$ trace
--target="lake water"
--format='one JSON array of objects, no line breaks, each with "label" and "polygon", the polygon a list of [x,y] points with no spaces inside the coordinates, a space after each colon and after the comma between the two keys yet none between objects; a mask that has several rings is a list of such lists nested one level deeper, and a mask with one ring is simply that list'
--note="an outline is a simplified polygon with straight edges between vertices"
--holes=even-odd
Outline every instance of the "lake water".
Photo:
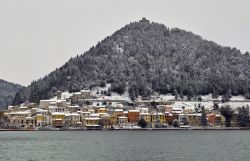
[{"label": "lake water", "polygon": [[196,131],[188,130],[186,131],[45,131],[23,132],[0,132],[0,160],[27,161],[101,161],[250,161],[250,131]]}]

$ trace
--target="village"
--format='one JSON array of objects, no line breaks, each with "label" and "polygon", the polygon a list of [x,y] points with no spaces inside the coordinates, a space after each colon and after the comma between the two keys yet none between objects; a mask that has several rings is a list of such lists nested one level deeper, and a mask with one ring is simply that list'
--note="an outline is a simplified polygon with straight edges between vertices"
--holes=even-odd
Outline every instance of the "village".
[{"label": "village", "polygon": [[[181,129],[198,128],[202,127],[202,109],[205,110],[206,122],[207,122],[206,127],[215,128],[220,128],[225,127],[225,117],[220,113],[219,106],[229,106],[229,105],[235,109],[239,106],[249,107],[250,102],[239,100],[222,103],[216,100],[196,101],[173,100],[155,99],[141,100],[132,102],[124,97],[106,97],[103,92],[87,90],[83,90],[74,93],[60,92],[54,98],[46,100],[41,100],[38,104],[25,102],[19,106],[9,106],[8,109],[0,112],[0,123],[1,129],[8,129],[43,130],[69,130],[114,129]],[[231,121],[231,127],[237,127],[237,111],[235,111]]]}]

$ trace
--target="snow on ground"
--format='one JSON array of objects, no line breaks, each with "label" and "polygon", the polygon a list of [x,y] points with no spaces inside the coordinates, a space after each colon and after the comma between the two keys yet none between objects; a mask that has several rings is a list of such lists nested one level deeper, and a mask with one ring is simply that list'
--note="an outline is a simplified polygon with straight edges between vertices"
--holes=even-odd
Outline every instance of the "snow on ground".
[{"label": "snow on ground", "polygon": [[245,99],[245,97],[240,95],[241,96],[231,96],[233,97],[229,100],[234,101],[244,101]]},{"label": "snow on ground", "polygon": [[128,93],[126,92],[122,95],[120,95],[116,93],[113,93],[112,91],[111,96],[104,96],[104,99],[119,100],[125,100],[130,101],[130,99]]},{"label": "snow on ground", "polygon": [[[151,101],[161,102],[174,101],[173,106],[175,108],[182,108],[184,105],[186,109],[195,109],[200,104],[206,108],[213,108],[214,102],[212,102],[217,100],[219,101],[221,100],[221,96],[218,97],[218,99],[213,99],[211,93],[210,95],[200,96],[202,97],[202,101],[187,101],[185,97],[184,100],[175,101],[175,96],[174,96],[170,94],[164,95],[160,94],[156,94],[153,96]],[[101,91],[108,91],[108,90],[111,86],[111,84],[107,84],[106,87],[97,87],[91,90],[91,95],[95,96],[98,98],[102,99],[119,100],[126,100],[130,102],[131,100],[129,96],[128,90],[126,90],[124,94],[120,95],[116,93],[112,92],[111,91],[111,96],[106,96],[101,94]],[[245,100],[244,96],[232,96],[232,97],[229,102],[221,103],[219,103],[219,106],[225,106],[229,105],[231,108],[235,109],[239,107],[245,106],[250,106],[250,102],[249,100]],[[74,93],[71,93],[67,91],[62,93],[61,98],[63,100],[70,98]],[[57,97],[55,97],[50,100],[57,100]],[[141,100],[140,96],[137,100]],[[97,91],[99,91],[99,94],[97,94]]]},{"label": "snow on ground", "polygon": [[[182,106],[185,106],[186,109],[195,109],[200,103],[202,107],[203,106],[207,109],[212,109],[214,104],[213,101],[200,102],[198,101],[175,101],[173,105],[174,108],[182,108]],[[250,106],[250,102],[244,101],[236,102],[228,101],[230,102],[220,103],[218,104],[220,108],[221,107],[225,107],[229,105],[232,109],[237,109],[239,107],[246,106],[244,107]]]},{"label": "snow on ground", "polygon": [[73,96],[73,93],[71,93],[67,91],[65,93],[64,91],[61,95],[61,99],[65,100],[71,98],[69,97]]},{"label": "snow on ground", "polygon": [[[119,100],[124,100],[131,101],[130,97],[129,99],[129,94],[127,90],[126,90],[124,94],[120,95],[116,93],[112,92],[111,91],[111,96],[109,96],[101,95],[101,91],[108,91],[109,88],[111,88],[111,84],[107,84],[106,87],[96,87],[92,90],[91,91],[91,95],[102,98],[103,99]],[[99,91],[99,94],[96,93]]]},{"label": "snow on ground", "polygon": [[228,105],[232,108],[235,109],[239,108],[237,107],[242,107],[242,106],[246,107],[249,106],[250,108],[250,102],[245,101],[237,102],[232,102],[228,101],[230,102],[220,103],[219,106],[224,106],[224,107]]},{"label": "snow on ground", "polygon": [[176,99],[175,98],[175,96],[168,94],[166,95],[159,95],[160,99],[163,101],[168,101]]},{"label": "snow on ground", "polygon": [[[106,87],[95,87],[95,88],[91,90],[91,95],[96,96],[100,96],[101,95],[101,91],[108,91],[109,88],[111,88],[111,84],[107,84]],[[99,91],[99,94],[96,93]]]},{"label": "snow on ground", "polygon": [[[222,98],[222,96],[220,96],[216,99],[212,98],[212,94],[207,95],[201,96],[203,98],[201,99],[205,101],[214,100],[221,100]],[[244,96],[240,95],[238,96],[233,96],[229,99],[232,101],[244,101],[245,100]]]},{"label": "snow on ground", "polygon": [[211,108],[213,108],[213,101],[201,102],[203,101],[175,101],[173,105],[174,108],[182,108],[184,105],[185,109],[193,109],[193,110],[201,104],[201,108],[203,105],[206,109]]},{"label": "snow on ground", "polygon": [[202,100],[206,101],[207,100],[213,100],[212,95],[213,94],[211,94],[207,95],[201,96]]}]

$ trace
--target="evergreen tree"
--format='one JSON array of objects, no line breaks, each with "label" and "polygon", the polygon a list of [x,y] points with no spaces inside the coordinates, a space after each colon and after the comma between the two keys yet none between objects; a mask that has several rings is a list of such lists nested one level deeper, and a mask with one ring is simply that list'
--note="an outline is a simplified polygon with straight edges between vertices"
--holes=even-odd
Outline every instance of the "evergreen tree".
[{"label": "evergreen tree", "polygon": [[218,103],[214,103],[213,108],[214,110],[218,110],[219,108],[219,107]]},{"label": "evergreen tree", "polygon": [[121,95],[122,94],[125,92],[126,88],[126,84],[124,80],[122,81],[116,81],[111,84],[111,91],[115,92]]},{"label": "evergreen tree", "polygon": [[218,96],[218,92],[214,89],[216,88],[213,88],[212,97],[212,98],[217,99],[219,95]]},{"label": "evergreen tree", "polygon": [[183,99],[184,99],[183,90],[181,88],[180,93],[180,98]]},{"label": "evergreen tree", "polygon": [[201,125],[204,126],[202,127],[207,126],[207,121],[206,114],[204,106],[202,106],[201,109],[202,110],[201,117]]},{"label": "evergreen tree", "polygon": [[189,125],[188,119],[186,117],[182,117],[182,121],[183,125]]},{"label": "evergreen tree", "polygon": [[228,107],[221,107],[220,114],[224,116],[226,120],[225,121],[225,125],[226,127],[230,127],[231,126],[231,122],[233,115],[234,111],[229,107],[231,106],[226,106]]},{"label": "evergreen tree", "polygon": [[245,127],[249,126],[250,119],[249,116],[249,108],[245,108],[244,105],[242,108],[238,108],[238,113],[237,118],[238,126],[241,127]]},{"label": "evergreen tree", "polygon": [[250,94],[248,89],[246,89],[245,92],[245,97],[246,99],[250,99]]},{"label": "evergreen tree", "polygon": [[178,92],[176,89],[174,90],[175,100],[178,100],[179,97]]},{"label": "evergreen tree", "polygon": [[199,95],[197,99],[199,100],[197,101],[202,101],[202,97]]},{"label": "evergreen tree", "polygon": [[150,104],[151,104],[151,107],[152,105],[155,109],[156,107],[159,103],[153,100]]},{"label": "evergreen tree", "polygon": [[100,83],[100,87],[106,87],[106,83],[107,84],[105,80],[102,80]]},{"label": "evergreen tree", "polygon": [[146,128],[147,127],[147,123],[144,118],[141,118],[138,123],[138,127],[139,126],[142,128]]},{"label": "evergreen tree", "polygon": [[179,127],[179,123],[178,120],[174,119],[176,120],[173,120],[173,122],[172,126],[175,127]]},{"label": "evergreen tree", "polygon": [[222,97],[221,101],[222,103],[227,102],[230,100],[228,94],[223,94]]}]

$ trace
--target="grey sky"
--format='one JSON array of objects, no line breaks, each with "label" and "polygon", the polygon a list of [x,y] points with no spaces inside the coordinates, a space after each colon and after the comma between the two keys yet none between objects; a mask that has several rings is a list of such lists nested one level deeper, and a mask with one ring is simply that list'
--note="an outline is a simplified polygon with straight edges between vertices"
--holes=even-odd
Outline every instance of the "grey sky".
[{"label": "grey sky", "polygon": [[0,0],[0,78],[27,86],[31,81],[44,76],[56,68],[64,64],[69,58],[85,52],[99,41],[130,22],[140,20],[143,16],[152,21],[162,23],[169,27],[178,27],[190,31],[201,36],[206,39],[214,41],[224,46],[230,46],[238,48],[243,52],[250,50],[250,12],[249,8],[250,4],[250,0],[174,0],[170,1],[166,0],[90,0],[43,0],[39,1],[29,0]]}]

